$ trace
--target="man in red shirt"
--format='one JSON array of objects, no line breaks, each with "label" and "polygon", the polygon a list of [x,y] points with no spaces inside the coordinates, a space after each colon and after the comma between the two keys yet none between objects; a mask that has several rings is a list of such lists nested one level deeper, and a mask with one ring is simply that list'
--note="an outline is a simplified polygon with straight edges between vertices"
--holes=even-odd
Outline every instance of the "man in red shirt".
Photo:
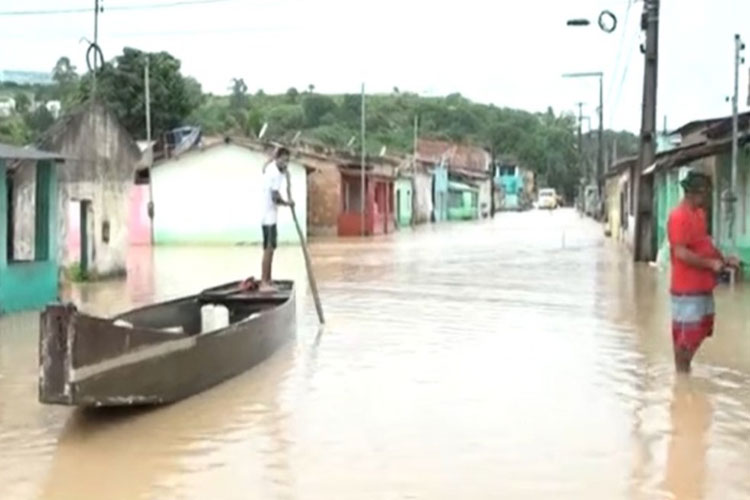
[{"label": "man in red shirt", "polygon": [[711,179],[707,175],[691,171],[681,183],[685,193],[684,200],[670,214],[667,230],[670,244],[671,278],[672,332],[676,369],[681,372],[688,372],[694,355],[705,338],[712,335],[714,324],[714,306],[713,291],[717,283],[717,275],[728,267],[739,267],[739,260],[733,257],[726,259],[714,245],[708,233],[704,207],[711,192]]}]

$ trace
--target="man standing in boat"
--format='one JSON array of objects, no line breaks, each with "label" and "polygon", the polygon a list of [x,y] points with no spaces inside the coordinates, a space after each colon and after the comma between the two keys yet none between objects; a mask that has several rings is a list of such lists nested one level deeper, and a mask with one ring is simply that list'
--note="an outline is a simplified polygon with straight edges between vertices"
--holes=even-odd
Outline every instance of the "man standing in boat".
[{"label": "man standing in boat", "polygon": [[668,222],[668,235],[670,246],[671,280],[672,335],[676,369],[680,372],[689,372],[693,357],[704,340],[712,335],[714,327],[714,302],[713,291],[717,283],[717,276],[728,268],[739,268],[740,262],[736,257],[725,258],[714,245],[707,229],[706,214],[704,208],[711,193],[711,179],[706,175],[692,170],[681,183],[685,193],[684,200],[671,212]]},{"label": "man standing in boat", "polygon": [[287,171],[290,154],[288,149],[281,147],[274,152],[273,158],[264,166],[261,202],[262,206],[262,218],[263,252],[261,281],[259,291],[270,292],[275,290],[272,280],[272,265],[274,253],[277,245],[277,227],[278,205],[293,207],[293,200],[285,201],[281,196],[280,191]]}]

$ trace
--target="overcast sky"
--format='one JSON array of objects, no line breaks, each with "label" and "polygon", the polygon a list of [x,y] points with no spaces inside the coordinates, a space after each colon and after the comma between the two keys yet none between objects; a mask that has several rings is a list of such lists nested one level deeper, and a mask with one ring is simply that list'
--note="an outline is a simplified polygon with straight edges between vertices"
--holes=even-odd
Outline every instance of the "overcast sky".
[{"label": "overcast sky", "polygon": [[[128,46],[150,51],[166,50],[182,60],[184,73],[196,77],[208,92],[226,93],[232,77],[243,77],[252,91],[281,92],[292,86],[302,89],[313,83],[319,92],[358,92],[363,81],[369,92],[390,92],[393,87],[435,96],[458,92],[476,101],[536,111],[552,106],[556,111],[574,111],[577,101],[585,101],[585,113],[595,116],[598,97],[598,80],[563,80],[562,72],[605,71],[605,126],[636,131],[640,128],[643,62],[638,46],[641,40],[639,21],[644,2],[628,0],[424,0],[225,0],[210,4],[143,10],[115,11],[106,8],[171,3],[179,0],[101,0],[106,11],[100,16],[99,41],[107,60]],[[732,92],[734,33],[750,41],[750,0],[661,0],[658,124],[666,114],[670,129],[693,119],[730,114],[731,108],[724,98]],[[82,70],[86,45],[78,41],[83,37],[93,38],[93,13],[19,16],[0,15],[0,69],[50,70],[59,56],[67,55]],[[0,12],[90,7],[95,0],[5,0],[0,3]],[[619,24],[615,32],[607,35],[596,27],[596,16],[605,7],[617,15]],[[741,69],[740,110],[747,109],[748,67]],[[569,28],[564,23],[570,17],[591,17],[595,24],[588,28]]]}]

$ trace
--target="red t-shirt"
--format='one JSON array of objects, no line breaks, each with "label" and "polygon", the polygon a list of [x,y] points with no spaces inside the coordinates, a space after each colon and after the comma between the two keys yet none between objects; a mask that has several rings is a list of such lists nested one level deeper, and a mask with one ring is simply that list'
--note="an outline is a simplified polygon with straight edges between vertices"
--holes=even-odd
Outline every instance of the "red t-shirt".
[{"label": "red t-shirt", "polygon": [[717,283],[716,276],[712,271],[692,266],[679,259],[675,256],[674,249],[675,245],[682,245],[701,257],[712,258],[721,258],[721,254],[715,247],[707,230],[706,215],[703,209],[690,207],[687,203],[682,203],[670,213],[667,230],[670,244],[671,270],[671,285],[672,293],[680,294],[705,293],[713,291]]}]

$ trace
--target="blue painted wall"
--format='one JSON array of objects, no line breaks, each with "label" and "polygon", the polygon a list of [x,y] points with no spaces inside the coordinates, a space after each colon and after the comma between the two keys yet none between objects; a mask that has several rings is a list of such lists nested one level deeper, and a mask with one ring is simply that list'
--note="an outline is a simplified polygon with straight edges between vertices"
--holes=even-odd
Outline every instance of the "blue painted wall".
[{"label": "blue painted wall", "polygon": [[[6,167],[4,161],[0,161],[0,314],[40,308],[58,297],[57,226],[57,174],[55,166],[48,162],[39,162],[37,166],[37,188],[36,225],[37,237],[36,260],[28,262],[9,262],[7,258],[8,239],[7,216],[8,211],[7,202]],[[46,242],[45,248],[39,248],[40,242]]]}]

